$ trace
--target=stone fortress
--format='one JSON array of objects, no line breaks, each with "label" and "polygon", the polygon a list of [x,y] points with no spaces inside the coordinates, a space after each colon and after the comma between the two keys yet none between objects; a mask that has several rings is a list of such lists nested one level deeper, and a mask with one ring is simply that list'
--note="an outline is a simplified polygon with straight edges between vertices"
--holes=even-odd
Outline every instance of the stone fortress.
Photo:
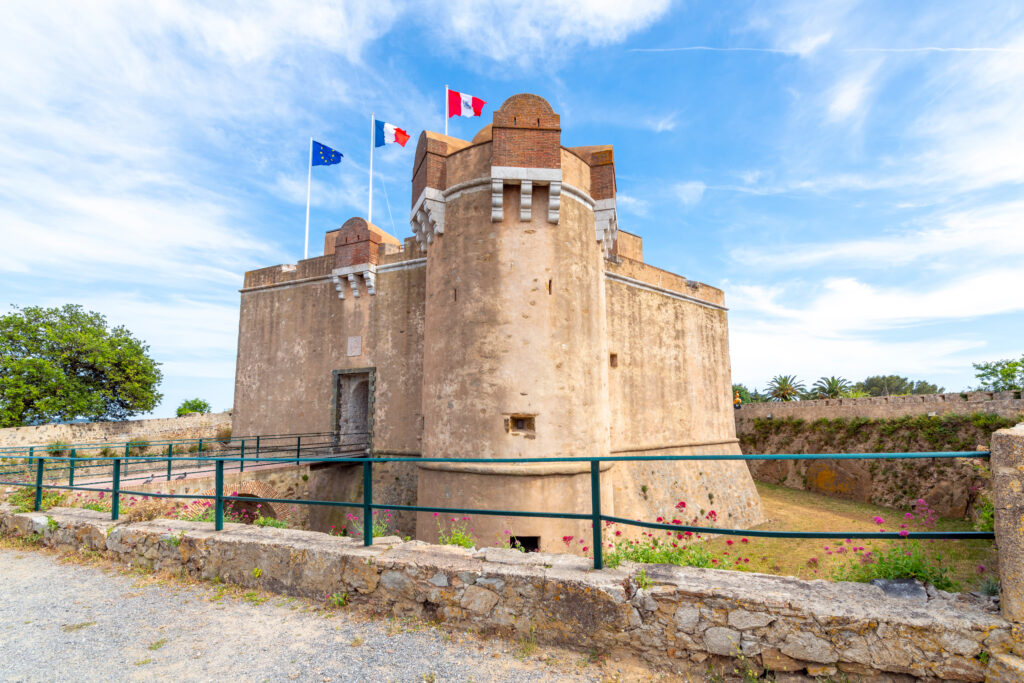
[{"label": "stone fortress", "polygon": [[[359,217],[326,234],[324,256],[247,272],[242,290],[233,426],[235,435],[334,432],[342,449],[356,455],[466,458],[587,457],[740,452],[734,429],[726,310],[722,291],[643,263],[641,237],[618,229],[614,156],[612,146],[564,147],[561,142],[560,116],[539,96],[524,93],[508,98],[471,142],[427,131],[419,136],[412,173],[411,236],[402,242]],[[569,463],[387,463],[374,468],[375,503],[586,513],[590,510],[589,462]],[[601,473],[604,514],[647,520],[674,515],[676,502],[687,501],[688,511],[716,510],[719,526],[748,527],[763,521],[760,500],[743,461],[605,462]],[[529,548],[564,550],[563,536],[589,537],[588,522],[476,515],[469,524],[482,546],[504,542],[509,533]],[[360,466],[339,464],[312,470],[309,494],[322,499],[358,500]],[[437,540],[438,526],[432,513],[399,516],[400,531],[427,541]],[[340,523],[345,513],[334,507],[310,516],[313,529]]]}]

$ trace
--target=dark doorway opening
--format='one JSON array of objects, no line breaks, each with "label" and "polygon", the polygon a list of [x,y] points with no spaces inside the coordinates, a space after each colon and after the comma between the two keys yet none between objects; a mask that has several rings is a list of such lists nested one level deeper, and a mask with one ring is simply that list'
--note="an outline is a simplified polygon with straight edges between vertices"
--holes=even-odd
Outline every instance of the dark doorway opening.
[{"label": "dark doorway opening", "polygon": [[372,428],[372,369],[353,371],[337,371],[335,388],[337,444],[340,452],[351,455],[361,455],[369,453]]},{"label": "dark doorway opening", "polygon": [[519,548],[526,552],[538,552],[540,545],[540,536],[511,536],[509,541],[511,548]]}]

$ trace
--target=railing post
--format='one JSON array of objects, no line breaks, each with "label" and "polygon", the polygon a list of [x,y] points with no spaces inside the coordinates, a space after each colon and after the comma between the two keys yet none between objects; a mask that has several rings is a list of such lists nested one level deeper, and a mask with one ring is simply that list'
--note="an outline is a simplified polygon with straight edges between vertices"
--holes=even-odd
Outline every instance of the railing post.
[{"label": "railing post", "polygon": [[260,440],[261,436],[257,435],[256,440],[256,458],[258,459],[260,456],[261,451],[260,444]]},{"label": "railing post", "polygon": [[34,447],[29,447],[29,457],[27,461],[29,469],[35,464],[34,455]]},{"label": "railing post", "polygon": [[373,539],[372,500],[372,462],[368,459],[363,461],[363,526],[364,546],[372,545]]},{"label": "railing post", "polygon": [[112,520],[117,521],[119,517],[119,503],[121,471],[121,458],[115,458],[113,464],[113,478],[111,506],[112,506]]},{"label": "railing post", "polygon": [[245,441],[244,437],[241,441],[240,449],[240,453],[239,472],[244,472],[245,445]]},{"label": "railing post", "polygon": [[169,443],[167,449],[167,481],[171,481],[172,471],[172,463],[173,447],[171,443]]},{"label": "railing post", "polygon": [[73,448],[70,453],[69,471],[68,486],[73,488],[74,484],[75,464],[76,456],[76,449]]},{"label": "railing post", "polygon": [[224,522],[224,508],[223,491],[224,469],[224,462],[223,457],[219,457],[216,461],[215,470],[215,530],[219,531],[223,530]]},{"label": "railing post", "polygon": [[593,540],[593,549],[594,569],[603,569],[603,553],[601,499],[600,468],[600,462],[596,460],[591,460],[591,485]]},{"label": "railing post", "polygon": [[203,440],[201,437],[198,441],[198,451],[196,451],[200,454],[199,456],[200,458],[203,451]]},{"label": "railing post", "polygon": [[39,511],[41,507],[44,466],[45,458],[38,458],[36,461],[36,482],[35,491],[34,510]]},{"label": "railing post", "polygon": [[297,436],[296,451],[296,460],[297,464],[299,464],[301,444],[301,435]]}]

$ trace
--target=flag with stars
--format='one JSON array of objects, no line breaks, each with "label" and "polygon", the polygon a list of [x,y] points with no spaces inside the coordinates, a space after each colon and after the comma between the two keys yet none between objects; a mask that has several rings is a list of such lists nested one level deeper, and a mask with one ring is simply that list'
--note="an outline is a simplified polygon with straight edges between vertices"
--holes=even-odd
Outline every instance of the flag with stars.
[{"label": "flag with stars", "polygon": [[313,140],[312,157],[312,165],[333,165],[341,162],[343,157],[341,153],[327,146]]}]

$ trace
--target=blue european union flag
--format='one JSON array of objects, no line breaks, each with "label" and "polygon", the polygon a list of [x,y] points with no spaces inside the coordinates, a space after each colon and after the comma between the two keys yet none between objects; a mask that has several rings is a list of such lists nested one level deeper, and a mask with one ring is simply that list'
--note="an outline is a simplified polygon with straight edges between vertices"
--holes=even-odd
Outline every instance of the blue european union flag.
[{"label": "blue european union flag", "polygon": [[327,146],[313,140],[312,159],[312,165],[333,165],[341,162],[343,155],[339,152]]}]

